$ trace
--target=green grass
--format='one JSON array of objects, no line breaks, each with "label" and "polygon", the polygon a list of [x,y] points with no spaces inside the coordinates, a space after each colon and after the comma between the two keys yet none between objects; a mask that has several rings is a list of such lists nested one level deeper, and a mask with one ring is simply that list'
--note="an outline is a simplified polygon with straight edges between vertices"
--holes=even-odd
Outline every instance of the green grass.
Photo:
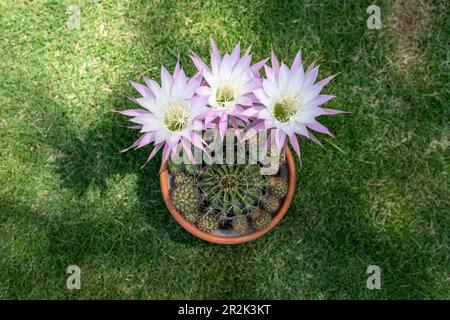
[{"label": "green grass", "polygon": [[[134,1],[4,1],[0,5],[0,299],[43,299],[133,298],[162,299],[250,298],[257,299],[357,299],[450,298],[449,101],[449,7],[447,1],[433,1],[433,24],[416,40],[420,53],[419,61],[404,66],[397,52],[397,43],[387,23],[392,1],[212,1],[162,1]],[[209,35],[214,37],[221,48],[230,48],[239,39],[244,47],[253,44],[255,60],[267,56],[272,46],[280,57],[290,62],[300,47],[307,64],[315,60],[321,65],[320,77],[341,72],[326,91],[338,96],[328,107],[352,112],[322,120],[336,134],[336,139],[322,139],[325,149],[304,140],[302,165],[297,161],[297,188],[293,203],[285,218],[271,233],[251,243],[231,247],[210,244],[194,238],[180,228],[167,211],[160,197],[158,174],[160,156],[140,170],[150,149],[120,154],[119,150],[133,143],[137,133],[124,127],[126,119],[109,111],[133,106],[127,98],[135,93],[126,80],[142,81],[142,76],[158,77],[161,63],[173,69],[178,55],[191,75],[194,70],[188,56],[191,49],[206,57],[209,51]],[[366,8],[374,2],[381,6],[384,27],[380,30],[368,30]],[[66,269],[71,263],[82,267],[82,290],[66,289]],[[366,289],[366,268],[373,263],[382,269],[382,290]],[[81,8],[81,29],[68,30],[66,9],[72,2]]]}]

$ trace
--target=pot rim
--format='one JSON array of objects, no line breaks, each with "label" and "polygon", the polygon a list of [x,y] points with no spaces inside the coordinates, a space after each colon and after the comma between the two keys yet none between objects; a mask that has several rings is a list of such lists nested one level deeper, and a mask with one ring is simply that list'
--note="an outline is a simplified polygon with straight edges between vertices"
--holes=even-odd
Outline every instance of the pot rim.
[{"label": "pot rim", "polygon": [[169,180],[169,175],[166,161],[160,170],[160,186],[163,199],[169,211],[173,217],[186,231],[199,238],[206,241],[218,244],[239,244],[254,240],[262,236],[274,228],[286,213],[292,201],[295,189],[295,182],[296,178],[295,171],[295,162],[291,150],[286,146],[286,158],[288,166],[288,190],[281,206],[269,225],[265,228],[248,234],[243,235],[223,236],[207,233],[201,230],[194,225],[186,221],[184,217],[178,211],[175,207],[170,197]]}]

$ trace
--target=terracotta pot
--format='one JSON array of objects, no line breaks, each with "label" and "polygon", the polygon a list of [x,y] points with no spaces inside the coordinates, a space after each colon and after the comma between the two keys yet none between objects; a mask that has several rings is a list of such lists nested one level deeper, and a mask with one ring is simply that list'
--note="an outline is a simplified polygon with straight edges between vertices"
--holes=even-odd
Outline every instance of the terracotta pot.
[{"label": "terracotta pot", "polygon": [[238,244],[250,241],[260,237],[271,230],[283,218],[291,203],[294,194],[295,186],[295,163],[291,152],[289,148],[287,148],[286,157],[287,162],[288,186],[288,192],[278,212],[274,217],[270,225],[263,229],[243,235],[236,235],[214,234],[204,232],[191,223],[187,222],[174,206],[170,197],[170,192],[169,175],[167,167],[167,163],[164,164],[160,173],[160,181],[162,196],[168,209],[176,221],[188,232],[199,238],[213,243],[224,244]]}]

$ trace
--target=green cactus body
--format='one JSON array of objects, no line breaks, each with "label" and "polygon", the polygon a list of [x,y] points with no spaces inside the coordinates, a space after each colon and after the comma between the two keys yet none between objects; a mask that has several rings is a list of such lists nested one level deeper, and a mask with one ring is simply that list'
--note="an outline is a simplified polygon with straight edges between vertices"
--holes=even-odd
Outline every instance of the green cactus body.
[{"label": "green cactus body", "polygon": [[270,194],[280,199],[284,198],[286,196],[288,188],[288,182],[284,179],[280,177],[276,176],[268,176],[267,179],[267,183],[268,189]]},{"label": "green cactus body", "polygon": [[168,164],[168,168],[171,174],[174,175],[182,172],[186,172],[188,174],[192,176],[195,176],[198,170],[197,165],[192,163],[181,163],[177,164],[174,162],[169,157]]},{"label": "green cactus body", "polygon": [[205,215],[198,220],[198,227],[203,231],[209,233],[211,233],[215,231],[219,228],[219,222],[217,218],[213,215],[212,214],[208,214],[206,215]]},{"label": "green cactus body", "polygon": [[250,209],[255,206],[261,197],[266,186],[266,181],[260,172],[259,165],[228,165],[212,164],[200,173],[198,180],[200,188],[204,195],[207,206],[217,212],[222,220],[246,213]]},{"label": "green cactus body", "polygon": [[251,220],[251,224],[254,229],[258,230],[266,228],[271,222],[272,218],[271,214],[258,208],[255,208],[249,215]]},{"label": "green cactus body", "polygon": [[198,221],[200,216],[200,212],[196,210],[194,211],[187,212],[183,214],[184,217],[189,223],[194,224]]},{"label": "green cactus body", "polygon": [[187,173],[193,176],[196,175],[197,171],[197,166],[195,164],[189,163],[185,165],[185,169]]},{"label": "green cactus body", "polygon": [[280,200],[276,197],[270,194],[265,196],[261,199],[261,204],[263,209],[272,214],[276,213],[280,205]]},{"label": "green cactus body", "polygon": [[182,185],[192,185],[194,181],[193,177],[184,172],[180,172],[173,175],[173,179],[175,187],[178,187]]},{"label": "green cactus body", "polygon": [[241,216],[236,216],[232,221],[232,227],[234,231],[240,234],[242,234],[246,233],[249,228],[249,224],[247,218],[247,216],[243,215],[239,215]]},{"label": "green cactus body", "polygon": [[197,212],[198,208],[198,201],[199,195],[197,190],[195,186],[186,184],[181,184],[172,191],[171,198],[173,203],[178,210],[184,215],[186,215],[190,213]]},{"label": "green cactus body", "polygon": [[169,170],[171,174],[175,174],[183,171],[183,167],[184,165],[182,163],[178,164],[174,163],[171,158],[169,158],[167,164]]}]

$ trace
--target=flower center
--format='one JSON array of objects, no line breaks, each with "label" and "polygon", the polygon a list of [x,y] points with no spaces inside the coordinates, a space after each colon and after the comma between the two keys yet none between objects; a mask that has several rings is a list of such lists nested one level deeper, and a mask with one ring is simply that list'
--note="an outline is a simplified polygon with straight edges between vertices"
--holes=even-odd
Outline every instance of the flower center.
[{"label": "flower center", "polygon": [[227,175],[223,177],[222,177],[219,183],[220,183],[220,185],[225,192],[228,192],[237,191],[238,182],[238,178],[236,176],[232,175]]},{"label": "flower center", "polygon": [[189,110],[183,105],[174,103],[169,105],[165,114],[164,120],[164,124],[168,130],[173,131],[181,131],[187,127],[190,114]]},{"label": "flower center", "polygon": [[227,109],[233,106],[235,100],[237,95],[237,86],[229,82],[226,82],[221,84],[217,87],[215,96],[216,100],[216,101],[221,109]]},{"label": "flower center", "polygon": [[290,94],[283,94],[276,102],[274,107],[273,114],[276,119],[281,122],[288,122],[297,112],[299,108],[298,106],[298,102],[294,95]]}]

